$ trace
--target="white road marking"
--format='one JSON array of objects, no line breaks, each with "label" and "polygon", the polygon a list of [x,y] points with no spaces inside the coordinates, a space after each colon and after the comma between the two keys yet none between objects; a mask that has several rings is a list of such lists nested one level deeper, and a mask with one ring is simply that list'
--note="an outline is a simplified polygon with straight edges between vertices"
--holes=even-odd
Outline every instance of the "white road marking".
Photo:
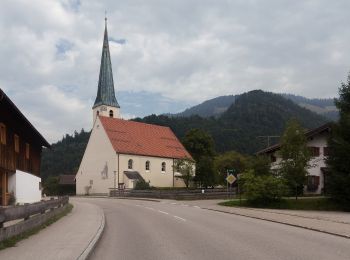
[{"label": "white road marking", "polygon": [[177,203],[173,203],[175,202],[171,203],[173,205],[177,205]]},{"label": "white road marking", "polygon": [[178,216],[174,216],[174,218],[184,221],[185,221],[187,220]]},{"label": "white road marking", "polygon": [[193,207],[201,209],[200,208],[199,206],[194,206]]},{"label": "white road marking", "polygon": [[142,207],[142,205],[135,204],[137,205],[134,206]]},{"label": "white road marking", "polygon": [[154,208],[148,207],[144,207],[151,210],[156,210]]},{"label": "white road marking", "polygon": [[160,213],[168,215],[169,213],[159,210],[157,211],[160,212]]},{"label": "white road marking", "polygon": [[189,205],[186,204],[182,204],[182,206],[184,206],[188,207]]}]

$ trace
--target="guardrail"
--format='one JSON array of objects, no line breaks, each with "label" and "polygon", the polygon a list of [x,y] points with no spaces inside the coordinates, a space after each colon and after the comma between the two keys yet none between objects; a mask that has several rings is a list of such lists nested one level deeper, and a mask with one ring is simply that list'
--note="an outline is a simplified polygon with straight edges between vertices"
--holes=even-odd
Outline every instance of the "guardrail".
[{"label": "guardrail", "polygon": [[48,210],[52,210],[52,209],[60,207],[68,203],[69,199],[68,196],[67,196],[56,199],[53,199],[36,203],[19,206],[4,208],[0,208],[0,228],[2,228],[5,222],[19,219],[23,219],[26,220],[30,218],[30,216],[37,214],[43,214]]}]

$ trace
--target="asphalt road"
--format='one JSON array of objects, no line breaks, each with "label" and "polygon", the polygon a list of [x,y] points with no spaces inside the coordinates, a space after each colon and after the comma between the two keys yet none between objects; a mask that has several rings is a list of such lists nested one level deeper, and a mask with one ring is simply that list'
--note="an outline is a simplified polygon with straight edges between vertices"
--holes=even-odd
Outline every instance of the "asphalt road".
[{"label": "asphalt road", "polygon": [[101,199],[87,199],[92,203],[96,204],[104,210],[106,218],[106,225],[104,233],[91,256],[90,259],[163,259],[262,259],[275,260],[290,259],[311,259],[323,260],[350,259],[350,239],[343,238],[285,225],[207,210],[194,206],[190,206],[183,202],[158,202],[131,200]]}]

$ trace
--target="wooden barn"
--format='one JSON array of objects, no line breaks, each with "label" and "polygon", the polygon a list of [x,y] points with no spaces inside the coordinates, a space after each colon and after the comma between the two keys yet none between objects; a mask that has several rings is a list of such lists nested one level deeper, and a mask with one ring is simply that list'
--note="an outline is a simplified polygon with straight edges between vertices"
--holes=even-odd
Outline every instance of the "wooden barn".
[{"label": "wooden barn", "polygon": [[5,93],[0,88],[0,199],[1,205],[4,206],[8,205],[10,199],[14,200],[18,203],[29,203],[41,200],[41,189],[40,168],[42,147],[49,147],[49,144],[21,112]]}]

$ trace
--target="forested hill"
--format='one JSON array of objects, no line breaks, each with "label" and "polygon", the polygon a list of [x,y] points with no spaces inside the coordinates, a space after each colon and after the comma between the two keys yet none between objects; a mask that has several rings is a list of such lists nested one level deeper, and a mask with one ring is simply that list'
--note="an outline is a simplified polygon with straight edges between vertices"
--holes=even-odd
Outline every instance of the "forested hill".
[{"label": "forested hill", "polygon": [[[226,96],[221,96],[205,101],[202,103],[189,108],[179,113],[172,115],[175,116],[187,117],[189,116],[198,115],[202,117],[212,117],[210,116],[218,117],[230,107],[234,103],[236,99],[239,95],[228,95]],[[338,116],[338,111],[334,104],[334,100],[332,98],[322,99],[312,98],[312,99],[290,94],[278,94],[284,97],[291,100],[295,103],[302,107],[306,108],[318,114],[322,115],[331,120],[337,120]]]},{"label": "forested hill", "polygon": [[[211,134],[214,138],[216,151],[220,153],[231,150],[235,150],[242,153],[252,154],[266,146],[266,139],[258,137],[268,135],[281,135],[287,121],[293,117],[299,120],[303,127],[309,129],[317,127],[328,121],[319,115],[299,106],[292,101],[280,95],[256,90],[235,97],[235,102],[224,112],[217,117],[204,118],[199,116],[179,117],[161,115],[159,116],[153,115],[142,118],[133,119],[136,121],[149,123],[166,126],[171,128],[180,140],[184,137],[187,131],[193,128],[198,128],[203,129]],[[45,178],[50,175],[56,176],[60,174],[75,174],[78,168],[86,146],[90,133],[82,130],[80,133],[76,133],[72,136],[67,135],[60,141],[52,145],[51,150],[44,150],[42,160],[42,177]]]}]

